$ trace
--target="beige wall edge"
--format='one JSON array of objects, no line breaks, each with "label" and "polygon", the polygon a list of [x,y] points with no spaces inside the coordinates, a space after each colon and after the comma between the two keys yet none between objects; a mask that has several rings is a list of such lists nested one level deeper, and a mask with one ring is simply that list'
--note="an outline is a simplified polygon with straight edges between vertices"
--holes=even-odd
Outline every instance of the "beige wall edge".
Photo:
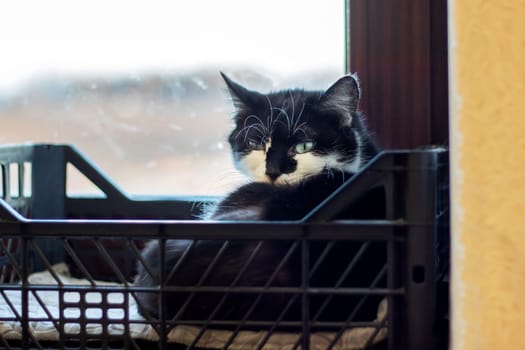
[{"label": "beige wall edge", "polygon": [[452,295],[451,350],[490,349],[525,349],[525,245],[525,0],[490,1],[474,0],[449,1],[449,28],[451,169],[452,235]]}]

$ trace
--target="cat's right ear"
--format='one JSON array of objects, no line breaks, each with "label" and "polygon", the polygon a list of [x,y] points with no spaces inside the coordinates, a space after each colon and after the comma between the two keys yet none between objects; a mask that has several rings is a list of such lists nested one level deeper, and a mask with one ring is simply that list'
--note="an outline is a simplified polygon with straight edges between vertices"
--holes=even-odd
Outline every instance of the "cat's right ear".
[{"label": "cat's right ear", "polygon": [[248,89],[235,82],[232,80],[222,72],[220,73],[225,82],[227,86],[232,99],[234,105],[237,110],[253,108],[258,105],[261,100],[263,100],[263,95],[257,92]]}]

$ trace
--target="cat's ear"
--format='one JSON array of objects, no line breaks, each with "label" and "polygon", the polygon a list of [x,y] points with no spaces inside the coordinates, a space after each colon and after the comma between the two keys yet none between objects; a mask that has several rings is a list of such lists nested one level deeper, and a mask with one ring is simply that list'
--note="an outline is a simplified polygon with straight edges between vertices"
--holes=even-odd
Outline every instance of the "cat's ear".
[{"label": "cat's ear", "polygon": [[329,88],[326,91],[321,97],[321,105],[325,108],[333,110],[339,110],[349,117],[351,122],[351,114],[357,111],[358,104],[360,96],[360,91],[357,76],[353,75],[346,75],[337,81]]},{"label": "cat's ear", "polygon": [[220,73],[225,82],[227,86],[233,102],[234,106],[238,109],[253,108],[258,105],[263,98],[262,94],[248,89],[235,82],[232,80],[222,72]]}]

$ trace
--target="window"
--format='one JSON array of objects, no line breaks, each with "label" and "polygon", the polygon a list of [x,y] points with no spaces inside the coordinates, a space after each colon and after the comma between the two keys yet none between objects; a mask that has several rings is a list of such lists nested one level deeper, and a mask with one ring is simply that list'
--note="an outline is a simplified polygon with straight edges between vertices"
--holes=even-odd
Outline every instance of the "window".
[{"label": "window", "polygon": [[[0,63],[0,143],[45,142],[74,144],[130,194],[221,194],[239,183],[242,177],[233,168],[226,137],[230,128],[232,107],[219,74],[222,70],[247,86],[265,91],[282,87],[326,88],[344,72],[344,1],[318,2],[266,0],[257,2],[237,0],[180,2],[168,1],[86,1],[49,0],[42,2],[18,1],[2,4],[0,15],[0,42],[2,46],[2,59]],[[90,190],[80,181],[71,185],[81,192]]]}]

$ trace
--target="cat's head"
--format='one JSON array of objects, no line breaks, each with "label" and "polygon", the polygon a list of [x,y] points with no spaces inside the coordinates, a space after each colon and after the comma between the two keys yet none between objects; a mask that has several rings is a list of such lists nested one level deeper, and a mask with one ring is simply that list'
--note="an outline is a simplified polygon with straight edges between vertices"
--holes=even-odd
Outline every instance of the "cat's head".
[{"label": "cat's head", "polygon": [[230,133],[229,139],[236,167],[255,181],[268,182],[276,185],[297,183],[309,176],[316,175],[327,169],[355,173],[371,154],[368,136],[357,111],[360,92],[357,79],[352,74],[341,78],[325,91],[307,91],[299,89],[284,90],[265,94],[250,90],[233,81],[223,74],[224,79],[231,95],[236,110],[234,115],[235,129]]}]

